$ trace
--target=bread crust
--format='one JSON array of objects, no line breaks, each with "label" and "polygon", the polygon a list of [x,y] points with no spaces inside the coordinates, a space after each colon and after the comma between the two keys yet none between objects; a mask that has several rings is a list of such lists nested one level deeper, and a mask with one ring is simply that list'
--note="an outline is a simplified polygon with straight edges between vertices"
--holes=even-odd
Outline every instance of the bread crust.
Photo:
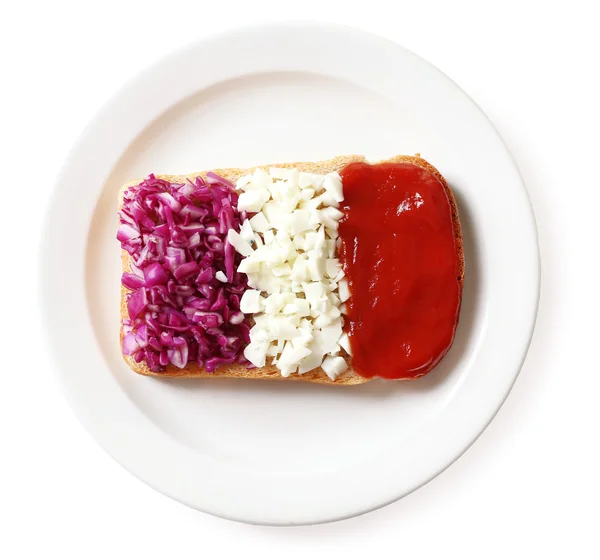
[{"label": "bread crust", "polygon": [[[284,378],[276,367],[270,363],[260,368],[249,369],[244,365],[238,364],[222,365],[211,374],[193,362],[181,369],[170,364],[160,373],[152,372],[145,362],[137,363],[132,357],[123,354],[123,358],[129,367],[138,374],[165,378],[219,378],[270,379],[298,381],[332,385],[355,385],[368,382],[371,378],[364,378],[353,370],[350,356],[343,355],[349,365],[347,370],[332,381],[320,367],[301,375],[297,374]],[[235,183],[237,179],[254,171],[257,167],[267,171],[270,167],[293,168],[306,172],[324,174],[340,170],[350,163],[366,162],[365,156],[350,155],[317,162],[300,162],[257,166],[249,169],[230,168],[210,170],[218,175]],[[459,265],[458,280],[462,291],[465,267],[462,235],[457,206],[454,196],[447,182],[438,170],[418,155],[414,156],[398,155],[376,163],[411,163],[429,171],[438,178],[443,185],[450,203]],[[158,178],[174,183],[181,183],[188,179],[193,179],[198,176],[206,177],[206,171],[184,175],[157,175]],[[121,294],[120,313],[121,317],[120,342],[123,338],[122,319],[128,318],[126,294],[130,291],[121,284]],[[126,189],[139,184],[142,180],[136,180],[124,184],[119,193],[119,211],[122,205],[123,195]],[[129,254],[122,249],[122,271],[129,271]]]}]

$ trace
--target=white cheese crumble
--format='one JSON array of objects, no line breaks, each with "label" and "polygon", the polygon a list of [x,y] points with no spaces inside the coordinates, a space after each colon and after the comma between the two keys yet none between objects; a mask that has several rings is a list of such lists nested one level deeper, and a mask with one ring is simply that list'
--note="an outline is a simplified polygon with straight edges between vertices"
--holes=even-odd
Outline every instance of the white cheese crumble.
[{"label": "white cheese crumble", "polygon": [[350,295],[340,262],[336,257],[339,219],[344,215],[338,208],[343,199],[341,176],[336,172],[323,175],[300,172],[295,169],[271,168],[268,173],[260,169],[239,179],[236,186],[239,191],[238,209],[255,214],[243,223],[239,234],[230,230],[228,240],[243,257],[237,271],[247,274],[250,288],[242,296],[240,306],[241,312],[254,314],[254,325],[249,333],[251,341],[244,351],[245,357],[258,368],[264,366],[269,356],[285,378],[296,372],[302,374],[320,366],[333,381],[347,369],[347,363],[339,354],[342,347],[350,354],[348,337],[342,330],[344,320],[341,309]]}]

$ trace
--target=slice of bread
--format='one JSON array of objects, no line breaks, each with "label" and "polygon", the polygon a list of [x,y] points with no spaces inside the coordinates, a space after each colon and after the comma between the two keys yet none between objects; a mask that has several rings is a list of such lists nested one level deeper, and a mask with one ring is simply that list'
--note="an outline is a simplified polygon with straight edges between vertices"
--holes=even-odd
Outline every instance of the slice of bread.
[{"label": "slice of bread", "polygon": [[[189,363],[186,367],[181,369],[169,364],[162,373],[155,373],[148,368],[145,362],[136,363],[132,356],[123,355],[124,360],[134,372],[144,375],[171,378],[229,378],[297,380],[323,384],[342,385],[353,385],[365,383],[370,380],[359,375],[353,370],[350,357],[344,356],[350,367],[333,382],[320,367],[304,374],[293,374],[287,378],[282,377],[275,365],[268,364],[260,368],[247,369],[246,365],[234,364],[221,366],[213,373],[209,373],[194,363]],[[429,163],[418,156],[407,156],[399,155],[379,163],[411,163],[429,171],[437,177],[443,184],[450,201],[459,263],[459,281],[462,287],[464,275],[464,257],[461,230],[456,202],[452,192],[442,175]],[[267,171],[270,167],[295,168],[304,172],[323,174],[340,170],[350,163],[367,161],[364,156],[352,155],[316,162],[305,162],[264,165],[259,167]],[[252,172],[256,167],[249,169],[215,169],[211,171],[235,183],[237,179]],[[158,175],[157,177],[173,183],[183,183],[187,178],[192,179],[198,176],[206,177],[206,171],[184,175]],[[121,319],[128,317],[126,301],[127,288],[121,285]],[[124,191],[129,187],[138,185],[142,180],[135,180],[124,185],[119,194],[119,209],[121,208]],[[129,254],[122,250],[122,271],[129,271]],[[122,341],[123,333],[121,328],[120,338]]]}]

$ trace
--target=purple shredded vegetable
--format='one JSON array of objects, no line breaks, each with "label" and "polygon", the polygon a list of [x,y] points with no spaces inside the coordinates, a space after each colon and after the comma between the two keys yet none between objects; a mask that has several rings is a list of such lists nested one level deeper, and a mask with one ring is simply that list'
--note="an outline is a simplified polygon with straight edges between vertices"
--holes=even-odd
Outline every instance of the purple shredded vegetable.
[{"label": "purple shredded vegetable", "polygon": [[[249,365],[242,353],[249,341],[250,322],[239,309],[241,295],[247,287],[246,275],[236,272],[241,257],[226,240],[229,228],[238,231],[246,215],[237,209],[237,195],[231,182],[208,172],[206,182],[201,177],[183,184],[170,183],[150,175],[138,185],[127,190],[119,213],[120,223],[117,236],[122,248],[129,253],[131,271],[122,273],[122,284],[128,289],[127,302],[128,317],[123,320],[122,351],[139,363],[144,361],[152,371],[162,372],[169,363],[181,369],[193,362],[213,373],[219,365],[237,363]],[[220,283],[215,276],[217,271],[224,271],[228,283]]]}]

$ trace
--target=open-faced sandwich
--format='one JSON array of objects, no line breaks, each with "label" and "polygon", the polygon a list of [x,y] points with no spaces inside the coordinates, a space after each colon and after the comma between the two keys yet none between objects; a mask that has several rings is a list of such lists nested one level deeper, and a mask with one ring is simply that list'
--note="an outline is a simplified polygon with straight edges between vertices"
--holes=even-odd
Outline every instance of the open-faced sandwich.
[{"label": "open-faced sandwich", "polygon": [[371,165],[362,156],[345,156],[322,162],[269,165],[248,169],[223,169],[180,176],[160,175],[128,183],[120,190],[118,239],[122,246],[121,347],[125,361],[136,373],[165,377],[230,377],[258,379],[283,378],[341,385],[361,384],[374,377],[405,380],[420,377],[437,365],[451,347],[458,321],[464,276],[464,261],[461,230],[454,196],[440,172],[419,156],[399,156]]}]

